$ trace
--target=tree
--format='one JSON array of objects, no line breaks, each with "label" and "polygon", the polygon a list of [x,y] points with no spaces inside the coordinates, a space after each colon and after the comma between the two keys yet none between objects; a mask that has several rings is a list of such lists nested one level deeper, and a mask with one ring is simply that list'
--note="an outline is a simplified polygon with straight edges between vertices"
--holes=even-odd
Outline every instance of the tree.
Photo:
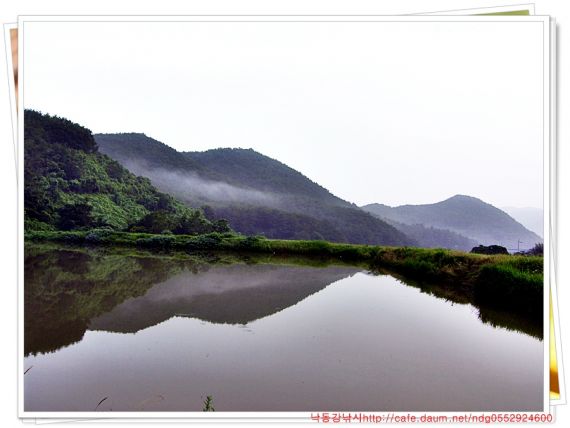
[{"label": "tree", "polygon": [[223,233],[231,232],[231,228],[227,219],[220,219],[213,222],[213,230],[214,232]]},{"label": "tree", "polygon": [[173,230],[174,233],[179,234],[200,234],[207,233],[212,231],[212,226],[210,222],[206,220],[200,211],[195,210],[188,213],[186,213],[181,216],[178,222],[178,224]]},{"label": "tree", "polygon": [[63,230],[70,230],[85,227],[89,227],[93,226],[93,220],[91,214],[92,208],[89,204],[82,203],[76,204],[66,204],[58,210],[59,218],[59,228]]},{"label": "tree", "polygon": [[55,116],[43,115],[41,113],[31,110],[26,110],[24,114],[25,126],[24,136],[26,140],[29,137],[39,137],[51,144],[62,144],[68,147],[81,150],[89,153],[93,153],[97,151],[97,145],[89,129],[85,128],[66,119]]},{"label": "tree", "polygon": [[538,243],[534,245],[534,247],[527,251],[526,254],[536,256],[543,256],[544,252],[544,247],[543,243]]},{"label": "tree", "polygon": [[176,220],[172,214],[163,210],[152,212],[146,215],[132,226],[129,229],[143,232],[159,234],[166,230],[174,231],[176,224]]}]

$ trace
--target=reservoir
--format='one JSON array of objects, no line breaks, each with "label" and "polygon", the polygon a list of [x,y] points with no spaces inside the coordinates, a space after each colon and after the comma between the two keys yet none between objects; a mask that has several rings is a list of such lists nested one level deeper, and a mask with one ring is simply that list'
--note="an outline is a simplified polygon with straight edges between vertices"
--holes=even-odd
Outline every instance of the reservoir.
[{"label": "reservoir", "polygon": [[25,244],[24,343],[24,393],[25,411],[201,411],[207,395],[212,397],[215,411],[536,411],[543,407],[543,344],[540,330],[510,314],[485,309],[431,292],[397,276],[369,272],[367,267],[298,258],[140,253],[132,250],[87,249]]}]

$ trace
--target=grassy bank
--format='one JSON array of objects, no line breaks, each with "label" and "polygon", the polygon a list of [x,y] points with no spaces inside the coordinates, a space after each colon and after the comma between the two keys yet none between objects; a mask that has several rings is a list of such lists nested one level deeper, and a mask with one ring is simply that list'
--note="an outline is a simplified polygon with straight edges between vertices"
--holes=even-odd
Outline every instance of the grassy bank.
[{"label": "grassy bank", "polygon": [[531,316],[536,319],[542,319],[543,309],[543,257],[532,256],[494,255],[483,255],[439,249],[405,248],[379,248],[373,258],[371,264],[373,268],[390,270],[416,281],[431,284],[437,284],[441,288],[447,289],[450,294],[463,297],[467,300],[493,308],[515,310]]},{"label": "grassy bank", "polygon": [[46,231],[26,232],[25,239],[32,241],[47,241],[78,245],[121,246],[163,251],[171,250],[192,251],[221,251],[304,256],[339,260],[344,262],[365,263],[369,269],[379,271],[386,269],[419,282],[439,284],[450,288],[453,293],[464,295],[467,299],[499,308],[515,310],[538,318],[542,317],[543,275],[543,258],[505,255],[481,255],[448,250],[401,247],[387,247],[333,243],[321,241],[271,240],[260,237],[246,237],[238,235],[213,233],[199,236],[116,232],[108,230],[86,231]]}]

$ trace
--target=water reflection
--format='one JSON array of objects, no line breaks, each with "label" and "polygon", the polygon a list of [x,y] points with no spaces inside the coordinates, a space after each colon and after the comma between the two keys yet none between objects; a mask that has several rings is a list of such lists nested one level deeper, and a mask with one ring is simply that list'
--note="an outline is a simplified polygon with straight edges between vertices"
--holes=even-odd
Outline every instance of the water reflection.
[{"label": "water reflection", "polygon": [[341,409],[352,410],[536,410],[542,407],[542,344],[538,327],[511,314],[475,307],[445,288],[418,284],[384,275],[372,275],[360,266],[336,265],[324,260],[237,257],[229,255],[172,256],[34,245],[27,245],[25,263],[25,368],[34,367],[25,377],[25,410],[66,410],[91,411],[103,397],[109,397],[97,410],[152,410],[199,411],[204,394],[214,395],[217,410],[236,411]]},{"label": "water reflection", "polygon": [[[162,322],[174,316],[193,317],[215,323],[244,324],[273,314],[298,302],[338,280],[364,270],[360,267],[342,266],[330,266],[326,269],[316,269],[310,265],[328,265],[314,260],[297,260],[274,258],[236,258],[231,256],[157,257],[142,253],[137,254],[37,245],[27,245],[25,261],[25,296],[24,300],[25,354],[53,351],[81,340],[87,329],[120,332],[135,332]],[[538,338],[542,336],[542,324],[519,315],[479,307],[480,320],[494,326],[522,332]],[[404,283],[419,288],[424,292],[458,303],[470,303],[464,296],[451,294],[447,288],[416,283],[393,274]]]},{"label": "water reflection", "polygon": [[[80,340],[87,329],[131,333],[152,326],[176,316],[194,317],[213,323],[244,324],[270,315],[295,304],[332,283],[362,270],[351,266],[334,266],[323,269],[300,265],[291,265],[290,259],[272,259],[272,265],[263,258],[246,258],[202,256],[177,258],[159,257],[143,254],[125,254],[105,251],[28,245],[26,249],[25,268],[25,353],[50,352]],[[303,262],[315,265],[315,261],[307,260]]]}]

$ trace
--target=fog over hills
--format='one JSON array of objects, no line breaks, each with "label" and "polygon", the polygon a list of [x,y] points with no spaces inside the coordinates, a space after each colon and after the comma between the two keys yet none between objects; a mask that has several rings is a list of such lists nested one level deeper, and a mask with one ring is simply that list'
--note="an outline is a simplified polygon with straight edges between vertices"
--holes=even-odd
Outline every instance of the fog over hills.
[{"label": "fog over hills", "polygon": [[477,240],[464,236],[456,232],[446,229],[438,228],[421,224],[407,224],[381,217],[380,217],[417,242],[418,246],[426,248],[445,248],[457,250],[469,251],[480,243]]},{"label": "fog over hills", "polygon": [[494,244],[503,245],[511,250],[530,248],[543,239],[503,211],[474,197],[460,195],[432,204],[391,207],[381,204],[370,204],[360,208],[340,198],[299,172],[276,160],[250,149],[221,148],[198,152],[179,152],[165,144],[140,133],[94,134],[99,150],[122,164],[133,173],[147,177],[161,191],[171,194],[192,207],[201,207],[209,219],[225,218],[236,231],[249,235],[261,234],[270,238],[287,239],[323,239],[331,241],[366,244],[407,245],[468,250],[479,244],[489,245]]},{"label": "fog over hills", "polygon": [[416,245],[415,241],[386,222],[337,197],[299,172],[280,162],[250,149],[216,149],[203,152],[178,152],[164,144],[142,134],[96,134],[95,138],[101,151],[121,163],[132,172],[149,178],[155,186],[194,207],[202,207],[207,216],[212,219],[226,218],[236,231],[246,234],[262,234],[270,238],[291,239],[323,239],[335,242],[393,245]]},{"label": "fog over hills", "polygon": [[526,249],[533,247],[537,243],[542,242],[542,238],[526,228],[505,212],[479,199],[463,195],[457,195],[443,201],[432,204],[416,205],[404,205],[396,207],[391,207],[381,204],[371,204],[361,207],[381,218],[402,223],[408,225],[420,224],[429,227],[447,229],[474,240],[484,245],[498,244],[506,247],[511,250],[519,248]]}]

